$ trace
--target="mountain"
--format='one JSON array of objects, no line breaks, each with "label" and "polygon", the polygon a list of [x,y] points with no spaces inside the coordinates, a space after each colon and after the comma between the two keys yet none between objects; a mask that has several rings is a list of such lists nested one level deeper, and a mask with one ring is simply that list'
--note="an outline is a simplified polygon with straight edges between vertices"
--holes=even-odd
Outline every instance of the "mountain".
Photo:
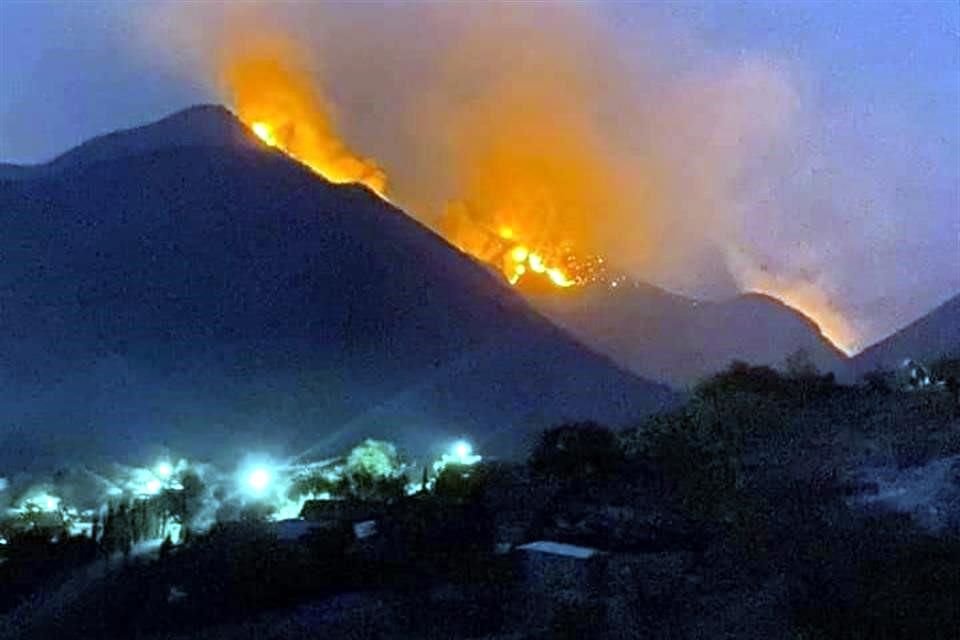
[{"label": "mountain", "polygon": [[159,121],[148,125],[98,136],[58,156],[48,163],[37,165],[18,165],[0,162],[0,179],[15,180],[48,176],[72,169],[77,169],[104,161],[114,161],[151,152],[189,147],[226,148],[255,148],[259,143],[251,137],[247,128],[226,109],[218,105],[201,105],[178,112]]},{"label": "mountain", "polygon": [[852,363],[854,372],[858,375],[862,375],[878,368],[897,368],[905,359],[910,358],[920,362],[929,363],[943,357],[960,357],[960,295],[956,295],[929,313],[884,339],[862,351],[854,357]]},{"label": "mountain", "polygon": [[33,167],[29,166],[19,165],[7,163],[0,163],[0,180],[14,180],[29,177],[33,172]]},{"label": "mountain", "polygon": [[816,323],[798,311],[771,297],[758,294],[747,294],[719,302],[697,300],[673,294],[648,284],[619,280],[617,288],[606,284],[591,285],[583,289],[532,298],[536,307],[559,325],[567,329],[585,343],[641,376],[666,381],[675,386],[687,387],[704,377],[727,367],[732,360],[741,360],[760,365],[781,366],[787,356],[801,349],[805,350],[820,370],[845,376],[847,357],[824,337]]},{"label": "mountain", "polygon": [[16,179],[0,179],[0,389],[0,465],[49,466],[74,456],[137,456],[149,447],[168,446],[176,454],[212,457],[222,463],[256,450],[278,455],[337,452],[367,436],[391,439],[417,456],[447,446],[454,437],[469,436],[483,453],[520,456],[532,433],[558,421],[592,419],[620,426],[676,401],[670,389],[638,378],[584,347],[536,312],[509,286],[396,208],[359,186],[332,185],[281,153],[259,144],[228,110],[209,106],[192,108],[151,125],[94,139],[46,164],[19,171]]}]

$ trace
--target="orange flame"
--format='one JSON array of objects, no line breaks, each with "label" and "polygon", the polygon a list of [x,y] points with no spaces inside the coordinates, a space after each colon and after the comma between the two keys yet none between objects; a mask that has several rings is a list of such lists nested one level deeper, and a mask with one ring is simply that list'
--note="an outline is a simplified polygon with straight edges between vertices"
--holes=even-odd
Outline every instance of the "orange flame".
[{"label": "orange flame", "polygon": [[559,288],[568,288],[601,280],[604,272],[602,258],[576,255],[568,244],[550,246],[548,242],[528,243],[514,227],[502,224],[495,232],[470,215],[468,208],[462,202],[449,205],[441,222],[441,233],[463,252],[473,256],[499,269],[510,284],[518,286],[525,277],[534,278]]},{"label": "orange flame", "polygon": [[221,73],[237,115],[265,144],[282,150],[331,182],[363,184],[384,198],[387,187],[386,174],[376,163],[353,152],[337,134],[328,108],[310,76],[291,47],[280,41],[274,42],[226,55],[222,63]]},{"label": "orange flame", "polygon": [[801,312],[817,324],[823,336],[847,355],[850,356],[857,352],[860,340],[859,333],[839,310],[831,303],[823,290],[810,283],[778,283],[767,281],[758,283],[749,290],[773,297]]}]

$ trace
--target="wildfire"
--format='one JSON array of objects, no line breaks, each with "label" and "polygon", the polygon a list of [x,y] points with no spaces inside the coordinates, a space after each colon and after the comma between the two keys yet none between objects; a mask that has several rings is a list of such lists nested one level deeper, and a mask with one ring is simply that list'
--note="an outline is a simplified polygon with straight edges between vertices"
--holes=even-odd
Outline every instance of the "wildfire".
[{"label": "wildfire", "polygon": [[752,291],[773,297],[801,312],[817,324],[822,334],[835,346],[849,356],[857,352],[860,341],[859,333],[846,318],[830,301],[822,290],[811,284],[793,283],[787,285],[779,284],[759,285],[752,287]]},{"label": "wildfire", "polygon": [[[510,283],[516,285],[522,277],[528,273],[545,275],[554,285],[563,288],[573,286],[576,282],[570,279],[562,269],[548,266],[541,254],[531,250],[523,244],[516,244],[504,255],[504,273]],[[511,228],[505,227],[500,231],[501,238],[508,241],[513,240],[514,235]]]},{"label": "wildfire", "polygon": [[468,207],[461,203],[450,204],[442,221],[441,233],[462,251],[479,259],[500,270],[506,280],[512,285],[525,284],[529,281],[564,289],[595,282],[604,282],[606,278],[605,263],[601,257],[577,254],[568,243],[552,244],[546,241],[536,241],[534,234],[525,234],[516,226],[503,224],[495,228],[487,227],[475,217],[470,215]]},{"label": "wildfire", "polygon": [[222,64],[222,76],[236,114],[264,144],[282,150],[333,183],[361,183],[384,198],[387,190],[386,174],[375,162],[352,151],[336,132],[328,108],[314,82],[291,47],[274,42],[234,55],[226,55]]}]

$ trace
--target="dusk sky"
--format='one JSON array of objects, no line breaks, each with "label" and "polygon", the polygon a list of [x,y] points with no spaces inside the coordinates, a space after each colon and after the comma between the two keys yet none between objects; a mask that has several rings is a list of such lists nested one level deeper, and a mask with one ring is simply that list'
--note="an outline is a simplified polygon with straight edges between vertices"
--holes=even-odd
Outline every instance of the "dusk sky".
[{"label": "dusk sky", "polygon": [[[516,82],[537,86],[530,111],[556,106],[571,130],[587,121],[591,148],[577,159],[613,180],[597,214],[588,243],[638,277],[683,293],[715,297],[746,289],[770,291],[818,316],[836,315],[849,347],[864,347],[960,292],[960,3],[948,2],[833,2],[528,4],[491,9],[437,4],[394,6],[243,3],[242,9],[305,50],[345,142],[386,169],[393,200],[427,223],[437,219],[446,201],[466,197],[474,156],[462,152],[463,97]],[[194,103],[229,101],[214,70],[219,50],[231,41],[228,3],[34,2],[0,1],[0,162],[41,163],[94,135],[151,121]],[[508,133],[516,121],[500,126],[495,109],[476,107],[468,119]],[[529,54],[535,62],[528,77],[511,66]],[[549,77],[575,78],[567,95],[549,82]],[[578,138],[566,150],[576,153]]]}]

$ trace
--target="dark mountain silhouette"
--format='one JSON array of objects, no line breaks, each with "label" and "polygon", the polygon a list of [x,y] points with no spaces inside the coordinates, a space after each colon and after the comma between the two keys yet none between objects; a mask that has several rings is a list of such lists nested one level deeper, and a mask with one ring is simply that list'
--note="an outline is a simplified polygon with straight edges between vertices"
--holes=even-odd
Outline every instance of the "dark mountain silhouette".
[{"label": "dark mountain silhouette", "polygon": [[878,368],[897,368],[907,357],[920,362],[930,363],[942,357],[960,357],[960,295],[956,295],[929,313],[891,335],[861,352],[852,360],[854,374],[862,375]]},{"label": "dark mountain silhouette", "polygon": [[217,105],[202,105],[178,112],[157,122],[136,128],[118,131],[95,137],[60,155],[49,162],[37,165],[18,165],[0,162],[0,179],[20,179],[50,176],[66,170],[75,169],[105,161],[132,157],[147,152],[198,146],[217,148],[255,148],[260,144],[251,137],[247,128],[226,109]]},{"label": "dark mountain silhouette", "polygon": [[728,366],[733,359],[758,364],[782,367],[787,356],[804,349],[820,370],[846,376],[847,357],[824,337],[815,322],[775,298],[758,294],[746,294],[721,302],[701,301],[673,294],[647,284],[621,281],[617,287],[594,285],[585,290],[533,298],[536,306],[550,318],[589,345],[642,376],[684,387]]},{"label": "dark mountain silhouette", "polygon": [[145,127],[96,138],[45,165],[10,171],[17,179],[0,179],[0,389],[0,464],[48,466],[69,455],[137,453],[158,443],[189,455],[211,455],[222,461],[248,450],[294,453],[313,447],[318,454],[337,451],[365,437],[389,438],[416,454],[448,445],[455,436],[473,437],[481,452],[521,455],[531,432],[559,421],[590,418],[619,426],[676,400],[668,388],[639,379],[587,349],[546,320],[498,278],[403,213],[361,187],[332,185],[282,154],[258,144],[232,114],[219,107],[195,107]]},{"label": "dark mountain silhouette", "polygon": [[8,163],[0,163],[0,180],[14,180],[28,177],[33,174],[35,168],[30,166],[12,164]]}]

